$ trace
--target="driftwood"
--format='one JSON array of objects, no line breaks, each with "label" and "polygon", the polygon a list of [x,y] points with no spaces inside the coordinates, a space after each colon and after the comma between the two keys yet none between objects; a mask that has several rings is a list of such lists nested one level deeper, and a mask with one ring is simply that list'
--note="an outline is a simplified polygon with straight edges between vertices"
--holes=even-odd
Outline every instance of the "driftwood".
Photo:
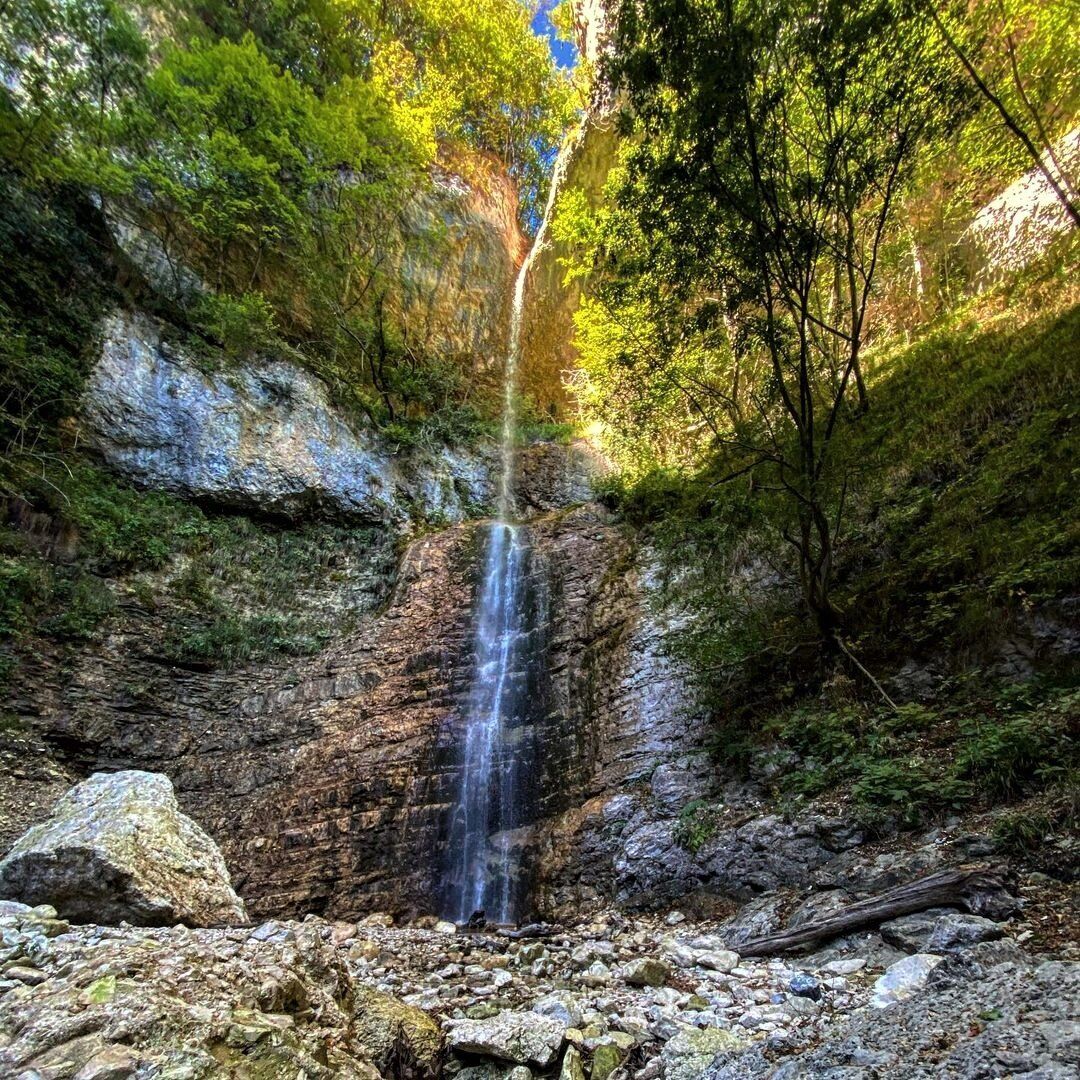
[{"label": "driftwood", "polygon": [[891,919],[936,907],[961,907],[972,913],[985,915],[999,920],[1008,917],[1018,907],[1018,901],[1006,891],[1003,868],[978,865],[936,872],[811,921],[799,927],[756,938],[733,946],[742,956],[767,956],[848,933],[876,926]]},{"label": "driftwood", "polygon": [[516,940],[531,938],[542,938],[552,936],[563,932],[563,928],[559,924],[536,923],[523,926],[517,929],[499,929],[499,935]]}]

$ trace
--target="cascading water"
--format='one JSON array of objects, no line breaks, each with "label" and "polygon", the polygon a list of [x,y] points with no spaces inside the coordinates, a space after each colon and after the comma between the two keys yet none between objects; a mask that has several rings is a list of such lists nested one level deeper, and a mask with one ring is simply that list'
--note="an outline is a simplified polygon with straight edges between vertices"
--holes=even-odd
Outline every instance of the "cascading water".
[{"label": "cascading water", "polygon": [[514,922],[519,893],[512,831],[524,824],[524,773],[533,766],[527,736],[529,666],[539,659],[530,649],[528,569],[529,554],[527,529],[516,523],[513,489],[516,381],[526,280],[535,254],[541,244],[548,214],[515,282],[505,374],[501,464],[496,520],[488,528],[483,576],[478,595],[475,635],[476,666],[468,702],[464,743],[459,752],[459,772],[448,838],[446,915],[460,924],[482,910],[489,922]]}]

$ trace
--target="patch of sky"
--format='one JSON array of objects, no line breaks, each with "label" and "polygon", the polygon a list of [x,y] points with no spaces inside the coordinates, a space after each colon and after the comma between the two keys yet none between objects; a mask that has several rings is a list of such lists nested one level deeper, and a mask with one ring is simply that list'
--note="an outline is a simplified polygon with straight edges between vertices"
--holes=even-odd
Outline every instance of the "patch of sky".
[{"label": "patch of sky", "polygon": [[540,36],[546,38],[556,63],[559,67],[569,69],[576,65],[578,58],[576,47],[571,43],[559,39],[550,16],[551,12],[559,0],[541,0],[533,18],[531,25],[534,32]]}]

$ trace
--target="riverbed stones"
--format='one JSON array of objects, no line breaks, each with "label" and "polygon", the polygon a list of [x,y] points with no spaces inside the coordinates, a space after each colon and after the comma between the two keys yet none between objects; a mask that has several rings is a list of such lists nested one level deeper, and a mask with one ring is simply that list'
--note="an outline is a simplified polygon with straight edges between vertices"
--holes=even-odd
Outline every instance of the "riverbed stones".
[{"label": "riverbed stones", "polygon": [[124,921],[136,925],[170,925],[209,926],[247,923],[247,915],[242,901],[233,890],[226,865],[215,843],[195,822],[180,812],[170,779],[161,774],[130,770],[112,773],[96,773],[61,797],[48,821],[25,832],[0,864],[0,894],[32,904],[50,903],[62,917],[78,922],[114,925]]},{"label": "riverbed stones", "polygon": [[639,957],[624,965],[621,971],[622,977],[628,984],[637,986],[662,987],[669,977],[671,970],[668,964],[656,957]]},{"label": "riverbed stones", "polygon": [[559,1075],[559,1080],[585,1080],[584,1068],[580,1051],[574,1045],[568,1045],[564,1054]]},{"label": "riverbed stones", "polygon": [[737,1051],[748,1046],[747,1040],[731,1031],[719,1028],[701,1028],[685,1027],[667,1041],[661,1053],[664,1080],[698,1080],[711,1065],[719,1054]]},{"label": "riverbed stones", "polygon": [[556,1020],[563,1024],[565,1028],[578,1028],[582,1021],[582,1010],[580,1002],[574,995],[563,991],[557,991],[545,995],[537,1000],[532,1007],[533,1011]]},{"label": "riverbed stones", "polygon": [[924,987],[931,972],[942,961],[940,956],[922,953],[915,953],[891,965],[874,985],[874,992],[870,1004],[874,1007],[880,1009],[886,1008],[910,997]]},{"label": "riverbed stones", "polygon": [[558,1020],[532,1011],[524,1012],[507,1010],[487,1019],[479,1020],[452,1020],[448,1029],[448,1043],[453,1052],[488,1056],[522,1065],[532,1065],[545,1069],[555,1063],[562,1045],[565,1026]]},{"label": "riverbed stones", "polygon": [[441,1036],[437,1025],[427,1016],[359,983],[350,973],[324,924],[291,924],[290,934],[258,937],[246,928],[207,929],[86,926],[38,942],[33,916],[9,915],[3,931],[9,946],[21,954],[33,951],[35,968],[43,975],[33,985],[0,978],[0,1076],[112,1079],[140,1076],[228,1078],[304,1076],[311,1080],[375,1080],[391,1060],[407,1060],[416,1080],[434,1080]]}]

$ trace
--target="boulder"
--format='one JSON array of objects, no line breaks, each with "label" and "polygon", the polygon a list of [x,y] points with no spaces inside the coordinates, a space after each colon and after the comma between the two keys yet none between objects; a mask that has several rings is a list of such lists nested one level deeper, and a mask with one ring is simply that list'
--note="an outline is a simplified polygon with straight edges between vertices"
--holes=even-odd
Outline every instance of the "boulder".
[{"label": "boulder", "polygon": [[625,964],[622,969],[622,977],[628,984],[638,986],[660,987],[664,985],[670,974],[670,967],[662,960],[652,957],[639,957]]},{"label": "boulder", "polygon": [[593,1053],[591,1076],[592,1080],[606,1080],[622,1064],[623,1054],[617,1046],[612,1043],[608,1042],[597,1046]]},{"label": "boulder", "polygon": [[383,1075],[389,1075],[395,1064],[401,1066],[403,1057],[407,1059],[410,1075],[433,1078],[441,1075],[442,1037],[438,1025],[422,1010],[363,984],[357,984],[353,991],[354,1036],[367,1058],[375,1064]]},{"label": "boulder", "polygon": [[448,1028],[448,1043],[451,1050],[457,1053],[477,1054],[523,1065],[531,1064],[545,1070],[555,1062],[563,1042],[565,1025],[558,1020],[535,1012],[504,1011],[488,1019],[450,1021]]},{"label": "boulder", "polygon": [[585,1080],[585,1076],[581,1053],[577,1048],[571,1045],[567,1047],[560,1069],[559,1080]]},{"label": "boulder", "polygon": [[228,870],[214,841],[193,821],[180,812],[170,779],[160,774],[132,770],[113,773],[96,773],[60,798],[49,820],[25,832],[0,864],[0,894],[31,904],[50,903],[65,920],[114,926],[122,921],[143,926],[185,924],[190,926],[245,925],[248,921],[244,905],[231,886]]},{"label": "boulder", "polygon": [[910,998],[924,987],[930,974],[941,961],[941,956],[921,953],[916,953],[892,964],[874,985],[874,993],[870,1003],[873,1007],[882,1009]]},{"label": "boulder", "polygon": [[741,1051],[749,1044],[745,1039],[729,1030],[717,1028],[700,1028],[687,1027],[676,1033],[664,1046],[661,1055],[664,1080],[699,1080],[719,1054]]},{"label": "boulder", "polygon": [[910,953],[923,952],[939,954],[958,951],[983,941],[998,939],[1002,936],[1002,929],[994,921],[980,916],[943,909],[934,909],[912,914],[882,924],[880,931],[885,942]]}]

